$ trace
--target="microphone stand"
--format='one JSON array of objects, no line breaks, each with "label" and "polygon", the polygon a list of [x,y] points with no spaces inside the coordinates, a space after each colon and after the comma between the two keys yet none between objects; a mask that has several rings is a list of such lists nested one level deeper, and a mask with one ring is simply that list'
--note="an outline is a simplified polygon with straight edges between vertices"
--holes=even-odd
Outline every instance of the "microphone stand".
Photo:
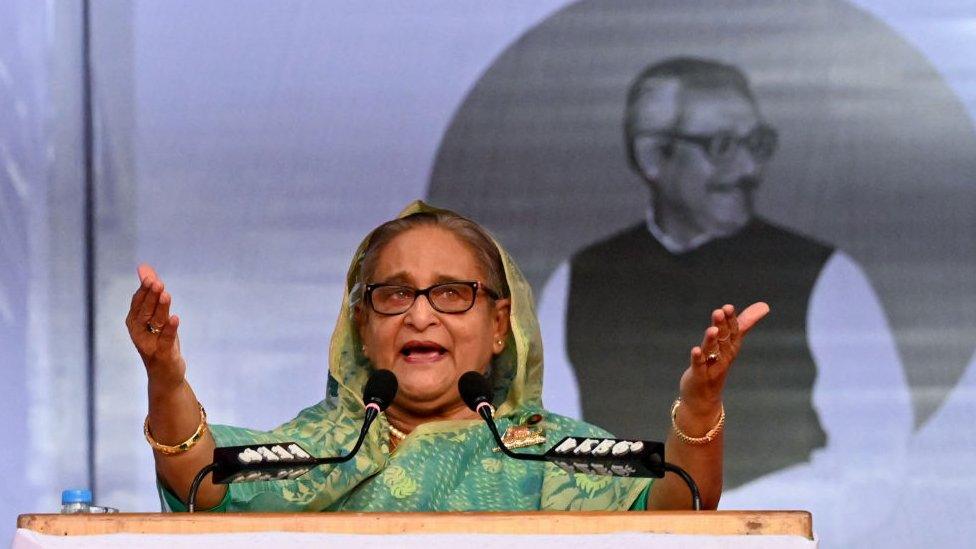
[{"label": "microphone stand", "polygon": [[696,483],[689,473],[679,466],[666,462],[662,463],[666,471],[670,471],[678,475],[685,482],[689,489],[691,494],[694,511],[701,511],[701,502],[699,489]]},{"label": "microphone stand", "polygon": [[[533,454],[517,453],[512,451],[505,445],[493,419],[494,408],[486,402],[480,402],[477,406],[476,411],[484,420],[488,426],[500,450],[506,455],[514,459],[533,461],[550,461],[546,455],[540,454]],[[663,462],[663,466],[665,470],[676,474],[685,482],[689,489],[692,498],[693,510],[697,511],[701,511],[701,502],[699,489],[696,483],[689,473],[682,468],[676,465],[667,462]]]},{"label": "microphone stand", "polygon": [[[350,460],[360,449],[368,432],[369,428],[380,412],[380,406],[371,401],[366,407],[364,423],[358,438],[352,450],[342,456],[315,458],[299,462],[288,462],[287,465],[300,465],[314,467],[321,465],[343,463]],[[197,493],[204,478],[220,466],[215,460],[201,469],[193,479],[188,496],[187,505],[189,514],[195,512],[195,506]]]},{"label": "microphone stand", "polygon": [[188,497],[187,507],[189,513],[195,513],[195,502],[197,493],[204,478],[218,467],[217,463],[214,462],[207,465],[198,472],[192,481]]}]

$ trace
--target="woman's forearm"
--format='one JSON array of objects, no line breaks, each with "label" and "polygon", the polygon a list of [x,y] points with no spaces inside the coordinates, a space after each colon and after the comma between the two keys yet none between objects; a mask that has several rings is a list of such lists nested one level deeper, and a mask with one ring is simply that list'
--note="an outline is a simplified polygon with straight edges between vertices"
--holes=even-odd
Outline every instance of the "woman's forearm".
[{"label": "woman's forearm", "polygon": [[[700,492],[702,509],[716,509],[720,498],[723,480],[723,435],[721,431],[707,444],[693,445],[681,441],[672,428],[666,441],[665,460],[684,469],[696,481]],[[656,481],[652,489],[649,500],[649,509],[660,510],[692,509],[692,500],[688,487],[680,477],[669,472],[664,478]],[[705,435],[715,426],[721,414],[721,408],[696,416],[683,407],[679,407],[676,422],[681,431],[690,437],[698,438]]]},{"label": "woman's forearm", "polygon": [[[680,405],[673,409],[674,422],[666,444],[666,461],[682,468],[696,481],[700,492],[702,509],[716,509],[720,498],[723,480],[723,439],[720,422],[722,415],[722,394],[729,371],[741,348],[744,336],[769,312],[769,306],[763,302],[756,302],[738,314],[730,303],[713,311],[711,317],[712,325],[706,329],[701,345],[691,348],[688,367],[682,375],[679,387]],[[691,498],[681,479],[675,475],[670,474],[654,485],[648,507],[655,509],[691,509]]]},{"label": "woman's forearm", "polygon": [[[201,425],[201,409],[196,397],[185,378],[186,364],[180,350],[178,331],[180,323],[178,316],[170,314],[172,298],[153,268],[145,263],[136,268],[141,284],[133,295],[125,323],[131,339],[145,366],[148,378],[149,408],[147,425],[151,438],[161,446],[177,446],[193,437]],[[191,483],[198,471],[210,463],[215,442],[208,430],[186,451],[170,454],[153,449],[157,473],[163,483],[181,499],[186,501]],[[226,492],[226,486],[215,486],[208,477],[201,486],[197,500],[201,508],[211,507],[220,502]]]},{"label": "woman's forearm", "polygon": [[[165,387],[160,383],[154,383],[150,377],[149,388],[149,427],[153,438],[159,443],[165,445],[178,445],[191,437],[200,425],[200,408],[194,392],[186,381],[174,387]],[[182,501],[186,502],[192,481],[198,471],[211,462],[215,445],[214,439],[208,429],[203,436],[191,449],[179,454],[169,455],[153,450],[157,473],[164,484],[176,494]],[[195,505],[201,509],[212,507],[219,503],[226,493],[227,485],[214,485],[209,475],[200,486]]]}]

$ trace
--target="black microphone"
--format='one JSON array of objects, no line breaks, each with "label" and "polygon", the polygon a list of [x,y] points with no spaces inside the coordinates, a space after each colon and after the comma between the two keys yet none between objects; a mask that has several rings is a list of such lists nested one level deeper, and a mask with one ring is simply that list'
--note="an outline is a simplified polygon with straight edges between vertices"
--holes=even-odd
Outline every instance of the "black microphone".
[{"label": "black microphone", "polygon": [[457,384],[462,398],[469,408],[477,412],[487,424],[500,450],[506,455],[515,459],[533,461],[548,461],[569,473],[629,477],[662,478],[668,470],[676,473],[687,483],[692,496],[692,502],[694,510],[700,510],[700,499],[698,487],[690,475],[680,467],[664,462],[664,444],[660,442],[592,437],[565,437],[543,454],[529,454],[513,452],[505,445],[493,419],[492,392],[490,383],[486,377],[472,370],[462,375]]},{"label": "black microphone", "polygon": [[200,470],[192,482],[188,498],[188,512],[194,512],[196,495],[200,485],[208,473],[213,473],[212,481],[217,484],[226,484],[240,482],[290,480],[300,477],[319,465],[343,463],[351,459],[360,449],[371,425],[378,415],[392,403],[398,388],[398,381],[390,370],[376,370],[370,376],[364,388],[363,399],[365,406],[365,416],[359,436],[353,448],[346,455],[331,457],[315,458],[297,442],[279,442],[215,448],[212,463]]},{"label": "black microphone", "polygon": [[485,376],[475,371],[468,371],[458,379],[458,389],[462,399],[468,407],[479,414],[487,424],[500,450],[511,458],[530,461],[549,461],[544,455],[516,453],[511,451],[503,442],[493,418],[494,409],[491,404],[492,396],[491,384]]},{"label": "black microphone", "polygon": [[376,370],[370,376],[364,388],[363,400],[366,406],[366,416],[363,429],[363,433],[367,430],[370,424],[378,414],[385,410],[393,401],[398,389],[398,383],[395,374],[388,370]]},{"label": "black microphone", "polygon": [[474,371],[469,371],[462,375],[458,381],[458,389],[462,399],[471,410],[479,411],[481,407],[487,405],[493,411],[491,404],[493,397],[493,392],[490,383],[486,377]]}]

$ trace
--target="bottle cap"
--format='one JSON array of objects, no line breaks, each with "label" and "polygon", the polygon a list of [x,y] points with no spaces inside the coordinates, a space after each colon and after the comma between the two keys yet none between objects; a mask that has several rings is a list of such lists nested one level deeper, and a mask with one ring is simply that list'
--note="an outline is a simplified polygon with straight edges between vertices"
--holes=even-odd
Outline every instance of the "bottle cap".
[{"label": "bottle cap", "polygon": [[88,489],[70,489],[62,491],[62,504],[83,503],[91,504],[92,500],[92,492]]}]

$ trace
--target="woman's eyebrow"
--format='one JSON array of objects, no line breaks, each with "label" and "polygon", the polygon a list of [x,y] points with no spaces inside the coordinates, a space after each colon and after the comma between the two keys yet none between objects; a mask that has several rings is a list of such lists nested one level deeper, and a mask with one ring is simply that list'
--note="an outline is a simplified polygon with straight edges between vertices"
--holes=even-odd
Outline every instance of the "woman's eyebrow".
[{"label": "woman's eyebrow", "polygon": [[[401,271],[394,274],[381,280],[376,283],[385,284],[400,285],[409,286],[414,284],[415,278],[405,271]],[[433,283],[438,284],[452,282],[472,280],[476,280],[478,277],[461,277],[454,275],[435,273],[433,277]]]},{"label": "woman's eyebrow", "polygon": [[436,284],[461,281],[474,280],[475,278],[454,276],[454,275],[439,274],[435,276],[434,280]]},{"label": "woman's eyebrow", "polygon": [[409,274],[404,271],[401,271],[390,276],[382,279],[376,283],[383,284],[406,285],[410,285],[412,279]]}]

